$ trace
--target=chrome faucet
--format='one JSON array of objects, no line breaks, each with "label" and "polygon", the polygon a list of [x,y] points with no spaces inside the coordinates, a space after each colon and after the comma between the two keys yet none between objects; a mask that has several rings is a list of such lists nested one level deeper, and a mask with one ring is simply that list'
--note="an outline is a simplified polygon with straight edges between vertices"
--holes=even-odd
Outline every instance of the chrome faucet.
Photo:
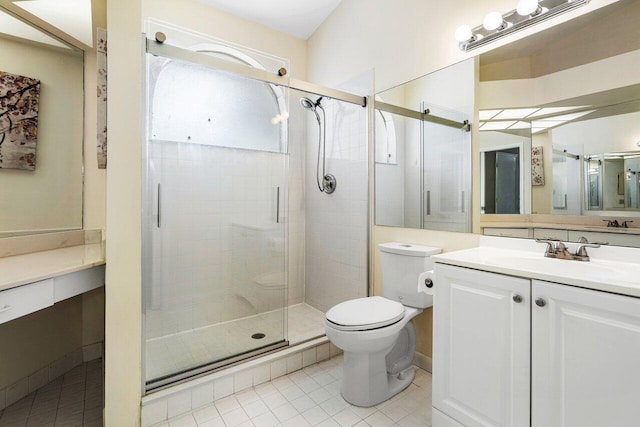
[{"label": "chrome faucet", "polygon": [[558,239],[546,238],[548,239],[536,239],[536,242],[548,244],[545,252],[545,257],[569,260],[582,261],[590,261],[586,248],[597,248],[602,245],[606,245],[609,243],[589,243],[585,237],[581,237],[578,242],[579,246],[575,253],[571,253],[567,246],[563,242]]}]

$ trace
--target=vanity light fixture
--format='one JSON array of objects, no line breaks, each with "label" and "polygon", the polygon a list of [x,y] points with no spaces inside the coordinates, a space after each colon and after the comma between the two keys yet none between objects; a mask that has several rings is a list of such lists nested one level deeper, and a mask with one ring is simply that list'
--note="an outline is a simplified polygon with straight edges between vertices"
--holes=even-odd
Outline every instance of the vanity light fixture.
[{"label": "vanity light fixture", "polygon": [[456,30],[455,37],[459,44],[460,49],[466,52],[485,45],[501,37],[515,32],[587,4],[590,0],[541,0],[519,0],[516,9],[502,15],[498,12],[491,12],[485,17],[483,24],[472,29],[467,25],[463,25]]}]

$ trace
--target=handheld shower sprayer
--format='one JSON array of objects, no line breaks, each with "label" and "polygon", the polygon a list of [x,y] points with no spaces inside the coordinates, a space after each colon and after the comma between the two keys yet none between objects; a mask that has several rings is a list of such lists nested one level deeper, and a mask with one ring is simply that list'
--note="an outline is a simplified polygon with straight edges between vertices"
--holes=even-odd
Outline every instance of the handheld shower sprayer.
[{"label": "handheld shower sprayer", "polygon": [[[306,97],[301,97],[300,102],[301,106],[306,109],[314,112],[319,126],[318,153],[317,159],[316,178],[317,186],[320,191],[329,194],[333,193],[335,191],[337,183],[335,176],[326,172],[326,114],[324,109],[321,104],[323,97],[319,97],[315,102]],[[322,179],[320,179],[320,158],[322,155]],[[322,112],[322,120],[317,112],[319,108]]]}]

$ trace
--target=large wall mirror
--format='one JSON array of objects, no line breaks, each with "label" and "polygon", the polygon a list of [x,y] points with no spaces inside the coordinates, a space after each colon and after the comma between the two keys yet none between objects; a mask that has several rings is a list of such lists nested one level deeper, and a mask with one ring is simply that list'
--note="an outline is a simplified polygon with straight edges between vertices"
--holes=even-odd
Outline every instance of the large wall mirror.
[{"label": "large wall mirror", "polygon": [[640,44],[639,34],[640,1],[620,1],[566,23],[481,55],[479,70],[479,122],[481,203],[481,214],[521,214],[638,216],[638,160],[640,153]]},{"label": "large wall mirror", "polygon": [[[416,101],[441,100],[432,86],[415,82],[437,82],[451,101],[457,99],[463,87],[468,94],[466,98],[475,107],[468,115],[479,119],[474,124],[479,169],[473,171],[473,178],[479,181],[479,204],[473,207],[473,215],[479,215],[480,233],[490,227],[519,228],[514,237],[541,237],[554,235],[552,228],[565,228],[556,237],[571,240],[575,237],[567,229],[607,229],[607,223],[615,218],[637,229],[640,213],[640,19],[640,0],[622,0],[572,20],[485,53],[471,59],[378,94],[379,100],[416,109]],[[421,129],[414,121],[376,111],[376,224],[419,228],[444,229],[418,219],[426,210],[418,193],[420,186],[419,169],[426,175],[429,167],[407,154],[418,143]],[[443,166],[437,173],[441,179],[448,179],[452,168]],[[457,103],[443,104],[451,110],[466,111]],[[537,223],[544,223],[545,230],[537,234],[535,229]],[[412,98],[417,87],[427,90]],[[613,231],[635,233],[633,229]],[[599,240],[612,240],[605,236]]]},{"label": "large wall mirror", "polygon": [[18,6],[6,8],[8,3],[17,3],[4,0],[0,5],[0,237],[82,228],[83,189],[84,65],[83,51],[36,27],[11,10]]}]

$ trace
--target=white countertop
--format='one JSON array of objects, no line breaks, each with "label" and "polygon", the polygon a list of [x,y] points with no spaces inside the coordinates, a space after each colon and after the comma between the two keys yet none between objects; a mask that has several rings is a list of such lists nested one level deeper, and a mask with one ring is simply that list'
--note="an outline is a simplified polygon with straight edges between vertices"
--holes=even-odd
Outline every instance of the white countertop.
[{"label": "white countertop", "polygon": [[[433,256],[435,263],[452,265],[520,277],[559,283],[636,297],[640,297],[640,248],[604,247],[588,250],[591,260],[587,262],[544,258],[545,245],[524,239],[517,239],[483,236],[480,241],[480,247]],[[575,251],[575,245],[570,248]]]},{"label": "white countertop", "polygon": [[105,264],[104,247],[102,243],[96,243],[69,247],[37,252],[0,258],[0,291],[50,278],[67,274]]}]

